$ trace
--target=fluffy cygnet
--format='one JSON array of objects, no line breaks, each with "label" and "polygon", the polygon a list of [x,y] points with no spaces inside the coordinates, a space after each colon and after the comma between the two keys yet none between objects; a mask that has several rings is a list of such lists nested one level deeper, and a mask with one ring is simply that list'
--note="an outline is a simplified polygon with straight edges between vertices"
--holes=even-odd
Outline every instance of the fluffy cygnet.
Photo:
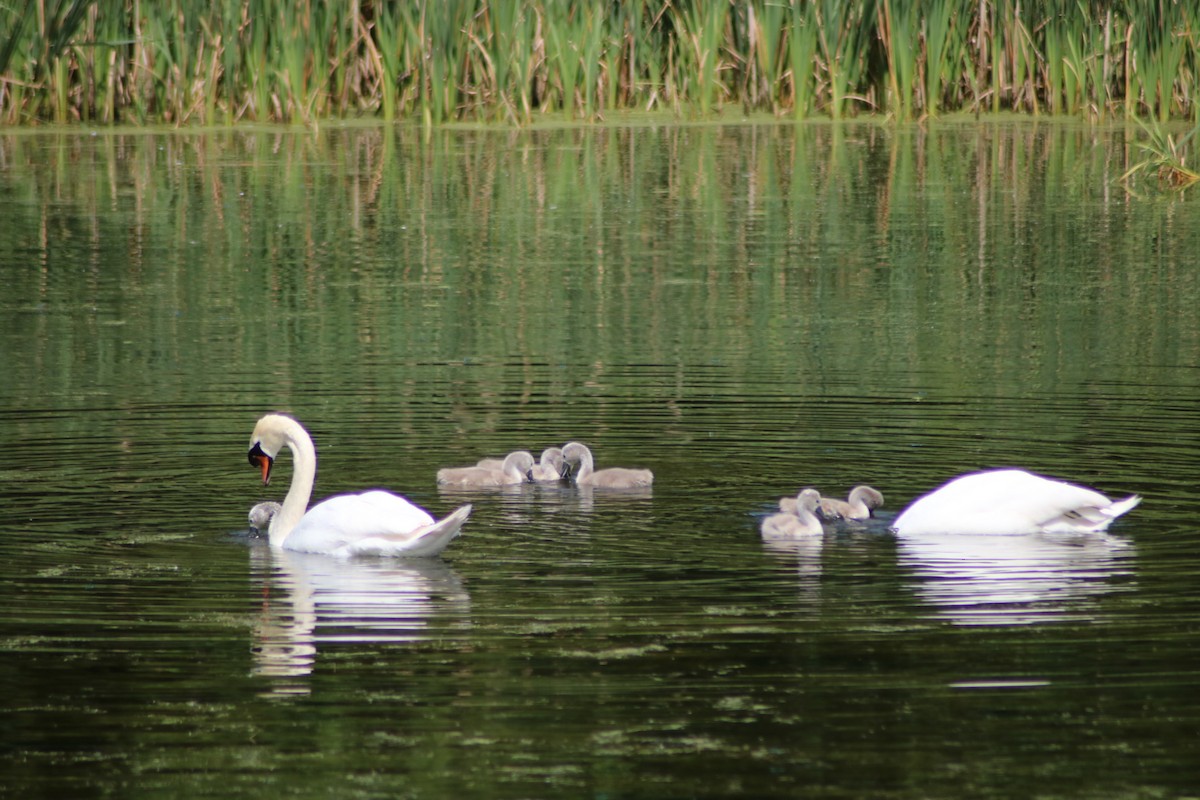
[{"label": "fluffy cygnet", "polygon": [[603,488],[635,488],[652,486],[654,477],[653,473],[646,469],[632,469],[616,467],[595,470],[592,453],[586,445],[576,442],[571,442],[563,446],[563,457],[567,464],[573,466],[578,464],[578,468],[572,472],[576,485]]},{"label": "fluffy cygnet", "polygon": [[503,461],[500,470],[477,466],[454,468],[443,468],[437,472],[437,482],[441,485],[459,488],[491,488],[521,484],[528,480],[529,472],[534,465],[534,459],[528,451],[516,451],[508,455]]},{"label": "fluffy cygnet", "polygon": [[783,498],[780,502],[781,512],[769,516],[762,521],[761,532],[764,538],[782,539],[808,537],[823,534],[823,528],[815,513],[821,501],[819,493],[814,489],[809,488],[801,491],[796,498]]},{"label": "fluffy cygnet", "polygon": [[549,447],[542,452],[539,463],[535,464],[530,473],[531,480],[535,482],[558,482],[563,478],[566,471],[566,464],[562,449],[557,447]]},{"label": "fluffy cygnet", "polygon": [[827,521],[839,519],[858,520],[865,520],[871,518],[873,509],[881,507],[884,501],[883,495],[875,489],[866,485],[859,485],[852,489],[846,501],[834,498],[822,498],[819,507],[820,516]]}]

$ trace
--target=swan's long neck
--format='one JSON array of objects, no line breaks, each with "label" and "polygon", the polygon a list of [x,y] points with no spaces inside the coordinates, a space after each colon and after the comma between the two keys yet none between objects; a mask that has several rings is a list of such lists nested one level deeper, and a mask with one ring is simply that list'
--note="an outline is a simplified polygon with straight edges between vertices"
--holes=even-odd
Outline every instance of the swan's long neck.
[{"label": "swan's long neck", "polygon": [[593,457],[589,449],[585,447],[580,450],[580,466],[579,471],[576,477],[576,481],[583,480],[593,473],[594,469],[594,464]]},{"label": "swan's long neck", "polygon": [[290,487],[279,512],[273,519],[269,529],[269,540],[272,547],[282,547],[287,537],[306,512],[315,479],[316,461],[315,447],[307,433],[298,424],[293,427],[289,426],[284,434],[285,441],[292,453],[293,459],[293,473]]},{"label": "swan's long neck", "polygon": [[504,463],[504,467],[503,472],[511,478],[523,481],[526,479],[520,468],[520,464],[518,460],[508,459]]},{"label": "swan's long neck", "polygon": [[810,519],[817,520],[816,513],[817,509],[820,505],[821,501],[820,495],[815,490],[807,489],[800,492],[796,499],[797,516],[803,519]]},{"label": "swan's long neck", "polygon": [[878,504],[877,493],[872,488],[859,486],[853,489],[848,498],[849,503],[854,506],[856,511],[860,513],[869,513],[871,509]]}]

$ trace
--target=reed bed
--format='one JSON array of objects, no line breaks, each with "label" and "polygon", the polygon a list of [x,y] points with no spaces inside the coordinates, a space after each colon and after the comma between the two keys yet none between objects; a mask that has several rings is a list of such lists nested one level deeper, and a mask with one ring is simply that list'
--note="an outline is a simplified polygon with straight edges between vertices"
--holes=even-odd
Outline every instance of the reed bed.
[{"label": "reed bed", "polygon": [[524,125],[546,115],[593,121],[618,110],[664,110],[701,117],[729,108],[801,118],[817,115],[839,118],[874,112],[907,121],[959,110],[1065,114],[1099,120],[1110,117],[1200,121],[1200,5],[1176,0],[801,0],[633,0],[586,4],[567,0],[217,0],[12,0],[0,6],[0,125],[60,122],[225,125],[245,120],[302,123],[359,116],[418,119],[429,125],[455,121],[497,121]]}]

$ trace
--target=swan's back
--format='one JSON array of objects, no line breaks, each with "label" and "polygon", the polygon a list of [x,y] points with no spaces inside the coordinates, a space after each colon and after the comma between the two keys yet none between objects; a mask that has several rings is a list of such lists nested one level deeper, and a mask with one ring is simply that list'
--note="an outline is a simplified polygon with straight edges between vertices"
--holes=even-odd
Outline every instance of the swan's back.
[{"label": "swan's back", "polygon": [[595,471],[577,480],[578,485],[602,488],[639,488],[652,486],[654,478],[652,471],[645,469],[633,469],[614,467]]},{"label": "swan's back", "polygon": [[791,513],[781,512],[768,516],[763,522],[761,528],[762,536],[766,538],[797,538],[822,535],[823,529],[818,519],[809,515],[804,518]]},{"label": "swan's back", "polygon": [[820,516],[827,520],[845,519],[854,520],[865,520],[871,518],[872,510],[883,505],[884,499],[882,494],[872,487],[865,485],[853,487],[846,501],[835,498],[822,498],[819,507]]},{"label": "swan's back", "polygon": [[443,519],[402,534],[368,536],[348,543],[333,554],[344,557],[365,555],[378,556],[431,557],[440,554],[459,533],[473,508],[469,505],[464,505]]},{"label": "swan's back", "polygon": [[1020,470],[1008,469],[974,473],[957,478],[915,501],[897,517],[893,527],[900,534],[937,534],[946,533],[1013,534],[1047,532],[1097,532],[1105,530],[1115,518],[1127,512],[1140,502],[1140,497],[1134,496],[1115,502],[1099,492],[1086,487],[1046,478]]},{"label": "swan's back", "polygon": [[492,488],[521,482],[511,479],[503,470],[480,467],[464,467],[462,468],[447,468],[437,471],[437,483],[444,486],[463,488]]},{"label": "swan's back", "polygon": [[333,553],[351,543],[369,538],[404,537],[421,528],[432,525],[435,521],[427,512],[401,497],[382,490],[375,490],[359,494],[339,495],[328,499],[310,508],[288,535],[284,543],[287,549],[302,552]]},{"label": "swan's back", "polygon": [[494,469],[480,466],[442,469],[437,472],[437,482],[441,485],[465,489],[478,488],[493,488],[524,483],[528,478],[528,472],[534,465],[533,456],[526,451],[515,451],[505,458],[500,469]]}]

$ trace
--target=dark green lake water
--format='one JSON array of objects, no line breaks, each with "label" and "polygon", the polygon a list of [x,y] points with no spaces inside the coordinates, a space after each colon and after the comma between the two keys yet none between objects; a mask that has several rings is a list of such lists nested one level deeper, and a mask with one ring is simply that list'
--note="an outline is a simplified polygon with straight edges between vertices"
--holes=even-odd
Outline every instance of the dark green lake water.
[{"label": "dark green lake water", "polygon": [[[2,793],[17,797],[1180,797],[1200,793],[1200,501],[1200,195],[1128,195],[1116,181],[1135,156],[1131,133],[1065,124],[941,123],[922,128],[829,125],[641,126],[521,131],[323,128],[320,133],[0,133],[0,673]],[[602,465],[652,467],[653,492],[615,496],[553,486],[471,496],[476,512],[441,560],[348,562],[272,552],[246,537],[246,510],[267,496],[244,454],[256,418],[271,409],[292,412],[313,432],[321,461],[316,496],[384,485],[441,515],[463,500],[436,490],[435,470],[512,450],[586,441]],[[913,497],[962,471],[1014,465],[1146,499],[1105,536],[1070,542],[1026,538],[897,540],[887,524]],[[882,489],[888,503],[871,525],[833,529],[818,543],[764,544],[757,525],[778,499],[807,484],[836,495],[863,481]]]}]

